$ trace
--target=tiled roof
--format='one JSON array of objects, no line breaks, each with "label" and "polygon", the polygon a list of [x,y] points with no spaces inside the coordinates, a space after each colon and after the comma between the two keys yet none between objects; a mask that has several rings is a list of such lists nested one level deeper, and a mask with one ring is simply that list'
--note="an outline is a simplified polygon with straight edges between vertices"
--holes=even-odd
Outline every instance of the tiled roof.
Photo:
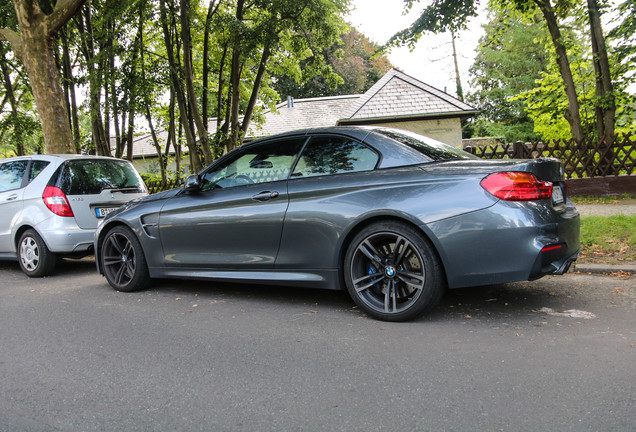
[{"label": "tiled roof", "polygon": [[378,118],[387,118],[411,116],[424,116],[448,114],[455,114],[459,115],[474,114],[477,110],[469,105],[441,91],[395,69],[392,69],[348,109],[345,117],[341,121]]},{"label": "tiled roof", "polygon": [[283,102],[277,105],[277,111],[267,111],[265,115],[266,122],[260,127],[256,126],[250,126],[247,136],[252,137],[266,136],[297,129],[313,128],[317,127],[332,126],[336,125],[337,121],[343,117],[351,105],[359,99],[362,95],[348,95],[346,96],[339,96],[299,99],[293,100],[293,107],[288,107],[288,102]]}]

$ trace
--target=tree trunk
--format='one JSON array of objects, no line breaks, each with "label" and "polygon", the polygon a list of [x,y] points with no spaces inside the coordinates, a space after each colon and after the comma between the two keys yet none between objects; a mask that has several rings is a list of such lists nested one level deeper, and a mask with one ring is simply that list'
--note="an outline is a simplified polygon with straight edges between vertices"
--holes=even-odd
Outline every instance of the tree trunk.
[{"label": "tree trunk", "polygon": [[[234,43],[230,74],[231,80],[230,80],[232,92],[231,97],[231,108],[230,113],[231,131],[230,139],[225,151],[229,151],[238,146],[240,138],[239,134],[240,132],[239,113],[240,91],[241,61],[240,60],[241,54],[240,39],[237,37]],[[243,12],[244,0],[237,0],[236,18],[240,23],[243,19]]]},{"label": "tree trunk", "polygon": [[456,89],[456,93],[459,100],[463,101],[464,99],[463,89],[461,83],[460,74],[458,64],[456,46],[456,39],[454,31],[451,31],[452,53],[454,64],[455,73]]},{"label": "tree trunk", "polygon": [[160,9],[161,21],[170,71],[171,82],[175,92],[181,118],[184,125],[186,140],[189,150],[191,162],[191,172],[198,172],[202,170],[203,166],[199,157],[194,134],[192,130],[187,123],[188,116],[187,103],[183,88],[181,82],[181,78],[179,74],[179,66],[175,60],[174,50],[172,42],[172,35],[168,23],[168,13],[167,15],[165,0],[160,0]]},{"label": "tree trunk", "polygon": [[255,78],[251,95],[243,120],[241,127],[241,140],[247,133],[255,105],[257,100],[266,66],[271,54],[270,45],[266,44],[263,51],[257,74]]},{"label": "tree trunk", "polygon": [[208,165],[213,162],[213,158],[210,147],[207,131],[207,126],[202,120],[198,106],[193,81],[193,71],[191,45],[190,23],[188,15],[190,0],[181,0],[181,32],[183,44],[184,72],[184,76],[186,87],[188,102],[190,109],[191,117],[198,133],[200,144],[204,156],[205,164]]},{"label": "tree trunk", "polygon": [[565,111],[564,116],[569,123],[572,135],[574,139],[579,145],[583,142],[584,136],[581,121],[577,94],[566,50],[557,20],[556,15],[550,0],[534,0],[541,11],[546,21],[551,38],[557,54],[557,62],[563,80],[568,101],[568,107]]},{"label": "tree trunk", "polygon": [[596,95],[595,107],[596,111],[597,133],[599,138],[603,137],[606,145],[611,145],[615,137],[615,114],[616,110],[610,68],[605,40],[602,29],[598,4],[596,0],[587,0],[588,8],[593,59],[595,73]]},{"label": "tree trunk", "polygon": [[208,100],[209,88],[209,66],[208,62],[209,56],[209,49],[210,27],[213,16],[222,2],[221,0],[215,4],[215,0],[211,0],[209,5],[206,20],[204,32],[203,53],[202,85],[202,93],[201,102],[202,120],[205,126],[207,133],[208,129],[208,124],[209,104]]},{"label": "tree trunk", "polygon": [[41,124],[46,149],[48,153],[76,153],[61,85],[55,60],[53,44],[55,35],[87,0],[58,0],[51,14],[47,15],[42,12],[37,1],[33,0],[13,0],[20,32],[19,38],[12,32],[4,29],[0,33],[0,38],[9,41],[15,54],[22,60],[28,75]]},{"label": "tree trunk", "polygon": [[19,114],[14,92],[10,77],[10,74],[6,62],[5,54],[3,51],[0,61],[0,67],[2,72],[4,85],[5,89],[5,93],[11,105],[11,115],[13,119],[13,136],[15,143],[16,153],[18,156],[25,155],[25,150],[22,132],[18,123],[18,116]]},{"label": "tree trunk", "polygon": [[167,182],[166,167],[166,162],[162,154],[161,146],[159,142],[153,125],[150,108],[147,103],[145,109],[146,119],[148,123],[150,129],[154,147],[157,153],[160,168],[161,176],[162,187],[166,187],[165,186]]},{"label": "tree trunk", "polygon": [[82,41],[81,50],[85,58],[88,71],[89,81],[89,99],[92,130],[92,139],[97,155],[110,155],[109,143],[106,142],[106,138],[102,116],[101,92],[102,70],[99,66],[95,64],[96,60],[92,22],[91,10],[88,6],[84,11],[84,13],[79,15],[77,20],[80,37]]},{"label": "tree trunk", "polygon": [[70,109],[70,114],[74,143],[75,147],[78,153],[81,149],[81,141],[79,119],[75,89],[75,84],[73,79],[72,68],[68,46],[68,39],[65,31],[61,31],[61,36],[63,52],[62,55],[63,73],[67,83],[68,91],[68,100],[67,109]]}]

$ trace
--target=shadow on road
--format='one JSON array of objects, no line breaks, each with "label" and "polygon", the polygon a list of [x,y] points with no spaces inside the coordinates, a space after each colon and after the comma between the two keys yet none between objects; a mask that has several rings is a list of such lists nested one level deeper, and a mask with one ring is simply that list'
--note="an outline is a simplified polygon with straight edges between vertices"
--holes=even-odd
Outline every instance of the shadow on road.
[{"label": "shadow on road", "polygon": [[[439,305],[422,318],[420,322],[446,321],[460,319],[508,319],[515,316],[537,316],[537,311],[547,307],[556,310],[582,309],[598,306],[600,297],[604,296],[602,304],[612,300],[612,284],[604,291],[587,289],[582,291],[580,275],[568,275],[560,277],[547,277],[538,281],[448,290]],[[364,316],[345,291],[335,291],[255,284],[167,279],[155,281],[151,287],[141,293],[128,294],[136,296],[180,297],[185,298],[196,297],[203,301],[219,301],[240,303],[247,307],[252,304],[271,304],[275,307],[319,307],[322,312],[349,312],[357,316]],[[0,271],[9,273],[14,280],[29,284],[60,280],[73,284],[74,277],[89,289],[111,291],[112,289],[103,277],[97,275],[93,256],[78,260],[65,259],[59,261],[53,275],[43,279],[30,279],[22,273],[17,262],[0,262]],[[598,276],[584,276],[599,281],[608,279]]]}]

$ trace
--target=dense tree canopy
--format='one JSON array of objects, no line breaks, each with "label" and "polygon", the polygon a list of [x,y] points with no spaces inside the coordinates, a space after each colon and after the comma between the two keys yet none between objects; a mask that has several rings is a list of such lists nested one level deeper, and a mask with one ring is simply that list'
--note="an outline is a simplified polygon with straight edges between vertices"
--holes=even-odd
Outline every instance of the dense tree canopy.
[{"label": "dense tree canopy", "polygon": [[[37,104],[47,151],[71,152],[80,149],[99,154],[131,158],[133,141],[140,131],[151,131],[157,152],[163,155],[176,151],[179,156],[183,145],[188,147],[191,170],[196,171],[222,153],[240,144],[251,123],[259,120],[262,112],[281,99],[272,86],[272,76],[297,75],[299,62],[313,57],[313,63],[326,65],[324,50],[334,45],[346,28],[344,17],[349,7],[349,0],[306,0],[300,8],[295,0],[213,0],[204,2],[193,0],[93,0],[83,6],[84,0],[58,0],[53,8],[47,0],[15,0],[35,23],[43,23],[51,61],[42,62],[52,67],[57,86],[50,84],[47,96],[57,103]],[[9,121],[26,123],[36,117],[21,115],[30,100],[38,101],[40,92],[35,87],[42,72],[31,72],[23,41],[31,32],[25,31],[16,8],[4,2],[0,12],[1,38],[11,44],[1,44],[0,59],[4,80],[5,105],[19,109],[7,109],[0,127],[12,134],[17,129],[8,127]],[[49,123],[64,126],[68,132],[65,136],[51,134]],[[169,131],[166,147],[156,138],[159,130]],[[45,115],[46,110],[57,105],[63,109],[52,117]],[[315,72],[336,78],[327,68],[314,68]],[[22,153],[27,142],[17,139],[16,152]],[[161,167],[165,177],[165,156]]]}]

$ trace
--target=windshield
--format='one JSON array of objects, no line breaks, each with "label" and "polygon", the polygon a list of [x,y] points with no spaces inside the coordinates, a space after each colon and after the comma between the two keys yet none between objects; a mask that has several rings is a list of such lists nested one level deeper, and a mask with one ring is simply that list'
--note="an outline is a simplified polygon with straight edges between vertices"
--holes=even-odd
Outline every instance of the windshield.
[{"label": "windshield", "polygon": [[462,159],[476,159],[477,157],[455,147],[409,131],[403,130],[398,131],[394,129],[376,129],[376,132],[401,143],[417,151],[433,161],[455,160]]}]

